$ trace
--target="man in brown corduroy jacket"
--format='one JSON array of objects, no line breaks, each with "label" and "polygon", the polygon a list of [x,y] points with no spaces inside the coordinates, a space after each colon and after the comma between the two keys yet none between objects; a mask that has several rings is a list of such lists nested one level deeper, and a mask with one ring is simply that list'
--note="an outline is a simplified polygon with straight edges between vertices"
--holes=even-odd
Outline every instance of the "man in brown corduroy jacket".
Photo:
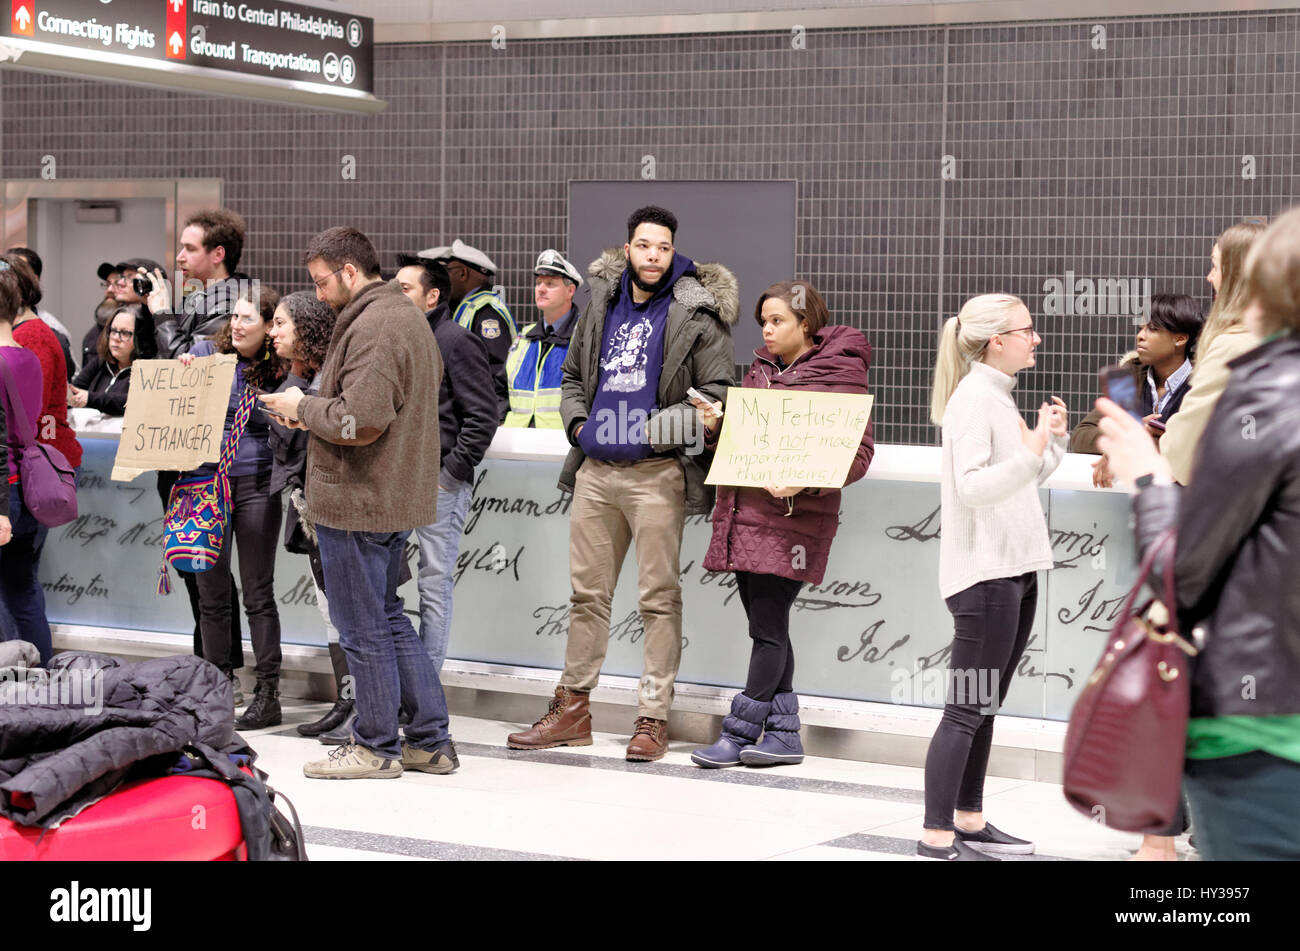
[{"label": "man in brown corduroy jacket", "polygon": [[[407,768],[440,774],[452,772],[459,764],[449,732],[445,698],[437,673],[396,592],[410,530],[434,522],[439,464],[439,388],[444,365],[425,317],[395,284],[381,281],[377,252],[366,236],[352,227],[335,227],[315,236],[305,258],[319,298],[339,311],[321,378],[319,397],[290,392],[262,397],[267,408],[309,432],[305,517],[316,526],[330,613],[354,679],[356,716],[351,739],[325,760],[306,764],[304,774],[311,778],[396,778]],[[398,714],[403,707],[412,715],[403,743],[398,736]]]}]

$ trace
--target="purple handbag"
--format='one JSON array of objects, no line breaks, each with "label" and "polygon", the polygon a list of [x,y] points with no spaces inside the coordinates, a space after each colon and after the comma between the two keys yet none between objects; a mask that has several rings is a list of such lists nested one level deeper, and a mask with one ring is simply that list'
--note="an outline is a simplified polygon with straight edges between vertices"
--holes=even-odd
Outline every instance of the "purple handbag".
[{"label": "purple handbag", "polygon": [[[1155,835],[1169,827],[1178,811],[1190,706],[1191,661],[1199,651],[1179,635],[1174,577],[1176,534],[1168,529],[1152,544],[1141,565],[1137,579],[1124,604],[1102,658],[1079,695],[1072,712],[1065,741],[1063,791],[1068,802],[1080,812],[1100,819],[1107,827]],[[1164,557],[1165,594],[1163,604],[1168,610],[1167,622],[1155,625],[1147,616],[1154,599],[1136,607],[1155,561]]]},{"label": "purple handbag", "polygon": [[17,453],[16,467],[18,469],[23,503],[39,523],[47,527],[56,527],[72,521],[78,516],[75,470],[61,452],[52,446],[37,441],[15,380],[6,360],[0,357],[0,368],[15,418],[10,420],[22,444]]}]

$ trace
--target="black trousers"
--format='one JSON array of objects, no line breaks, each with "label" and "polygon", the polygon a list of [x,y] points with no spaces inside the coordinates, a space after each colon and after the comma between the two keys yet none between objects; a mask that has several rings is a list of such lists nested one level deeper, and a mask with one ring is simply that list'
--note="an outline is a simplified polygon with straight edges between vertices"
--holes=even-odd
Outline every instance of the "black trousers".
[{"label": "black trousers", "polygon": [[944,600],[954,619],[955,629],[950,658],[947,700],[942,719],[932,739],[925,763],[925,829],[954,830],[953,811],[981,812],[984,781],[991,748],[995,712],[1005,700],[1009,685],[1027,645],[1034,619],[1037,597],[1037,575],[1031,573],[977,583]]},{"label": "black trousers", "polygon": [[749,622],[749,634],[752,640],[750,663],[744,693],[753,700],[770,702],[776,693],[793,692],[794,654],[789,632],[789,617],[791,608],[803,583],[775,575],[736,571],[735,575],[739,594]]},{"label": "black trousers", "polygon": [[[229,670],[238,670],[243,666],[242,633],[239,612],[239,592],[231,576],[229,598],[231,608],[230,617],[230,629],[231,647],[228,658]],[[198,587],[195,574],[178,570],[187,592],[194,620],[193,637],[193,648],[195,656],[204,657],[200,626],[200,609]],[[180,476],[180,471],[158,471],[157,488],[165,515],[171,491]]]},{"label": "black trousers", "polygon": [[[260,474],[230,478],[232,505],[227,534],[218,560],[210,569],[197,575],[200,601],[200,625],[205,658],[226,657],[230,651],[231,606],[227,596],[231,581],[231,547],[237,546],[244,601],[256,662],[257,680],[278,680],[281,663],[281,631],[274,591],[274,564],[280,538],[281,496],[270,492],[270,474],[268,470]],[[214,660],[224,671],[223,663]]]}]

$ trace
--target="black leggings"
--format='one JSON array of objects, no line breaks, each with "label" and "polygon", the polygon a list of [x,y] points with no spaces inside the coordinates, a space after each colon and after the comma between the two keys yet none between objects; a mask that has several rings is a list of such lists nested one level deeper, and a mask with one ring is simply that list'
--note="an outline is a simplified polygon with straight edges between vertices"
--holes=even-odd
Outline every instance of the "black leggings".
[{"label": "black leggings", "polygon": [[749,634],[753,642],[748,675],[744,692],[751,699],[763,702],[771,701],[776,693],[793,692],[794,655],[789,633],[789,613],[803,583],[775,575],[736,571],[735,575],[739,594],[749,621]]},{"label": "black leggings", "polygon": [[244,600],[255,657],[257,680],[278,680],[281,664],[281,635],[277,604],[274,595],[274,567],[280,533],[281,496],[270,492],[270,474],[268,470],[259,474],[230,478],[232,505],[227,531],[218,560],[210,569],[197,575],[201,613],[200,622],[205,658],[228,672],[226,657],[230,654],[230,620],[231,548],[237,544]]},{"label": "black leggings", "polygon": [[1033,571],[1016,577],[982,581],[944,600],[954,619],[955,629],[949,665],[947,700],[942,719],[932,739],[925,764],[925,830],[954,830],[954,811],[981,812],[984,781],[990,753],[996,709],[1001,706],[1028,641],[1034,619],[1037,597],[1037,575]]},{"label": "black leggings", "polygon": [[[229,669],[233,671],[243,667],[242,634],[239,612],[239,593],[232,576],[230,580],[230,648],[228,657]],[[201,614],[196,574],[176,569],[186,588],[194,621],[193,636],[193,651],[196,656],[204,657],[200,623]],[[179,479],[181,472],[162,470],[157,474],[157,487],[165,517],[172,488]]]}]

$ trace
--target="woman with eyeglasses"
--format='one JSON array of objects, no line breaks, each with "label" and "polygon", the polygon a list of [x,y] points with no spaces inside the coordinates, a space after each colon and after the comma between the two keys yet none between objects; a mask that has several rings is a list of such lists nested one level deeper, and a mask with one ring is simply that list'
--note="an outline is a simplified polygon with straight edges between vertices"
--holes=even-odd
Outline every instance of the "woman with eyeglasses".
[{"label": "woman with eyeglasses", "polygon": [[[249,706],[261,720],[264,709],[277,700],[281,660],[281,630],[274,590],[274,570],[281,520],[281,496],[271,492],[273,456],[269,441],[269,421],[259,403],[254,405],[236,450],[229,473],[231,501],[225,539],[218,559],[212,567],[195,575],[198,589],[203,656],[235,680],[231,661],[231,606],[232,550],[237,548],[243,600],[256,662],[257,683],[255,699]],[[255,284],[236,299],[230,318],[213,339],[203,341],[177,359],[187,367],[196,358],[218,353],[235,354],[237,361],[223,436],[224,451],[246,386],[261,392],[274,392],[284,375],[285,365],[275,352],[269,330],[280,296],[268,286]],[[182,475],[178,483],[213,477],[218,467],[214,462]],[[237,729],[250,729],[243,717],[235,723]]]},{"label": "woman with eyeglasses", "polygon": [[1061,463],[1067,442],[1067,406],[1057,397],[1039,407],[1036,426],[1028,429],[1011,395],[1018,372],[1036,365],[1035,349],[1041,342],[1027,307],[1013,295],[990,294],[971,298],[941,332],[932,397],[932,420],[942,427],[940,591],[956,625],[949,660],[949,690],[943,716],[930,745],[925,766],[925,815],[918,856],[949,861],[989,861],[996,854],[1031,854],[1034,843],[1003,833],[983,818],[982,796],[996,713],[1003,702],[1029,638],[1037,601],[1037,571],[1053,568],[1054,558],[1037,489]]},{"label": "woman with eyeglasses", "polygon": [[68,406],[76,408],[90,407],[110,416],[123,416],[128,395],[132,363],[137,359],[150,359],[157,355],[153,321],[148,315],[140,315],[134,308],[126,307],[118,310],[101,333],[95,356],[89,359],[68,387]]}]

